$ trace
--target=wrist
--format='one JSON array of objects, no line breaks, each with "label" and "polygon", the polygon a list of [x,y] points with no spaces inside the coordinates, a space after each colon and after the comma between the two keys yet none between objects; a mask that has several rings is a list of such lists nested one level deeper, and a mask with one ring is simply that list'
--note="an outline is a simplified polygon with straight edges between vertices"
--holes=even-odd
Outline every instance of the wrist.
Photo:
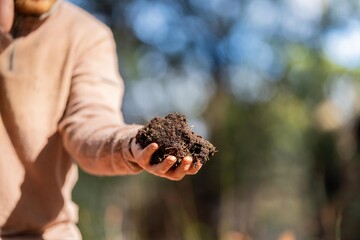
[{"label": "wrist", "polygon": [[131,137],[128,144],[128,150],[130,157],[128,161],[128,162],[131,166],[132,169],[142,170],[143,169],[138,163],[137,165],[136,159],[134,155],[134,145],[136,144],[135,141],[135,137]]}]

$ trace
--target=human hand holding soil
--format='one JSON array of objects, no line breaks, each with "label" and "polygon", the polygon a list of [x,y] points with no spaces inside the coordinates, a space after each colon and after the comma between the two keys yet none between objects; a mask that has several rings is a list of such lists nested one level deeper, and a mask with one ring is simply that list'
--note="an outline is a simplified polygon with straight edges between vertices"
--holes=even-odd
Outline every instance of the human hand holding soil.
[{"label": "human hand holding soil", "polygon": [[135,162],[146,171],[154,175],[176,181],[181,180],[184,176],[189,175],[193,175],[197,173],[200,169],[202,165],[200,164],[196,165],[192,164],[193,160],[190,155],[183,158],[180,165],[176,169],[172,168],[177,161],[177,157],[169,155],[160,163],[156,164],[151,164],[151,159],[154,153],[159,149],[159,145],[156,143],[152,143],[143,149],[133,140],[131,144],[131,150],[134,156]]},{"label": "human hand holding soil", "polygon": [[131,145],[131,149],[135,158],[138,159],[137,164],[147,171],[155,175],[173,180],[180,180],[186,175],[191,174],[195,174],[199,171],[201,167],[216,151],[214,146],[199,135],[195,134],[189,126],[184,115],[176,113],[172,113],[163,118],[156,117],[150,121],[147,125],[140,129]]}]

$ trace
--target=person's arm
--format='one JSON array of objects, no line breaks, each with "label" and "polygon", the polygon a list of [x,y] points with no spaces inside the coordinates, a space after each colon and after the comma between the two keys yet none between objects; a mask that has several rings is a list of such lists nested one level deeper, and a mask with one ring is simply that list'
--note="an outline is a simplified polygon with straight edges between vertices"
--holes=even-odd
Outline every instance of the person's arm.
[{"label": "person's arm", "polygon": [[175,156],[169,156],[161,163],[154,165],[150,165],[151,155],[159,148],[155,142],[142,149],[132,141],[141,125],[128,125],[124,123],[120,110],[123,91],[123,83],[118,73],[115,46],[111,32],[102,31],[102,34],[94,34],[85,50],[78,56],[78,64],[75,66],[69,99],[65,115],[59,126],[60,132],[63,136],[63,141],[66,149],[77,161],[82,169],[92,174],[103,175],[135,174],[143,170],[155,175],[173,180],[181,180],[185,175],[197,173],[201,167],[201,163],[194,167],[191,157],[185,157],[180,165],[175,170],[171,169],[176,160]]},{"label": "person's arm", "polygon": [[78,163],[82,169],[92,174],[99,175],[135,174],[143,170],[136,163],[132,162],[133,158],[129,150],[129,144],[130,140],[141,126],[125,124],[120,110],[123,91],[123,83],[119,75],[117,61],[115,46],[111,32],[107,29],[103,30],[96,29],[96,31],[91,37],[81,40],[77,52],[68,102],[65,114],[59,125],[59,130],[63,137],[64,146],[70,154]]}]

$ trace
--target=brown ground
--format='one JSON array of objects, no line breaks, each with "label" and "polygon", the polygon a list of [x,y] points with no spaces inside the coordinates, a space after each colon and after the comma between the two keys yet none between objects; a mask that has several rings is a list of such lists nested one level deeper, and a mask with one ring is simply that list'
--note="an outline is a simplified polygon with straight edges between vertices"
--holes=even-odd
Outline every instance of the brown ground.
[{"label": "brown ground", "polygon": [[154,117],[147,125],[140,129],[136,136],[136,142],[143,148],[153,142],[157,143],[159,145],[159,149],[154,153],[150,162],[152,164],[158,163],[164,160],[167,156],[172,155],[176,157],[177,161],[173,167],[176,168],[185,156],[192,156],[195,167],[198,161],[202,164],[209,160],[210,157],[213,156],[216,151],[215,147],[209,142],[202,137],[194,133],[188,125],[186,118],[184,115],[177,113],[172,113],[164,117]]}]

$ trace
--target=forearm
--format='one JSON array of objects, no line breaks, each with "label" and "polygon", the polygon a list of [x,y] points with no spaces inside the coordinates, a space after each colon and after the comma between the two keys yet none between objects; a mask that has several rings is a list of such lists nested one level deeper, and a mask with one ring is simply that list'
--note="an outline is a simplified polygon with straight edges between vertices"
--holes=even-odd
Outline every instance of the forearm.
[{"label": "forearm", "polygon": [[108,116],[98,117],[89,115],[91,116],[75,116],[77,117],[67,119],[62,125],[63,142],[66,149],[77,162],[82,169],[87,172],[96,175],[112,175],[135,174],[141,171],[141,168],[132,162],[133,157],[129,149],[129,144],[131,139],[136,133],[140,126],[134,125],[126,125],[116,121],[113,116]]},{"label": "forearm", "polygon": [[109,29],[105,28],[100,28],[92,30],[96,33],[88,32],[74,49],[79,49],[75,54],[77,57],[74,67],[68,101],[63,118],[59,124],[59,132],[62,134],[64,146],[68,152],[77,162],[82,169],[92,174],[101,175],[109,175],[132,174],[140,172],[141,168],[134,164],[128,147],[131,137],[135,136],[137,130],[140,126],[125,124],[120,110],[124,89],[124,84],[118,72],[118,68],[115,45]]}]

